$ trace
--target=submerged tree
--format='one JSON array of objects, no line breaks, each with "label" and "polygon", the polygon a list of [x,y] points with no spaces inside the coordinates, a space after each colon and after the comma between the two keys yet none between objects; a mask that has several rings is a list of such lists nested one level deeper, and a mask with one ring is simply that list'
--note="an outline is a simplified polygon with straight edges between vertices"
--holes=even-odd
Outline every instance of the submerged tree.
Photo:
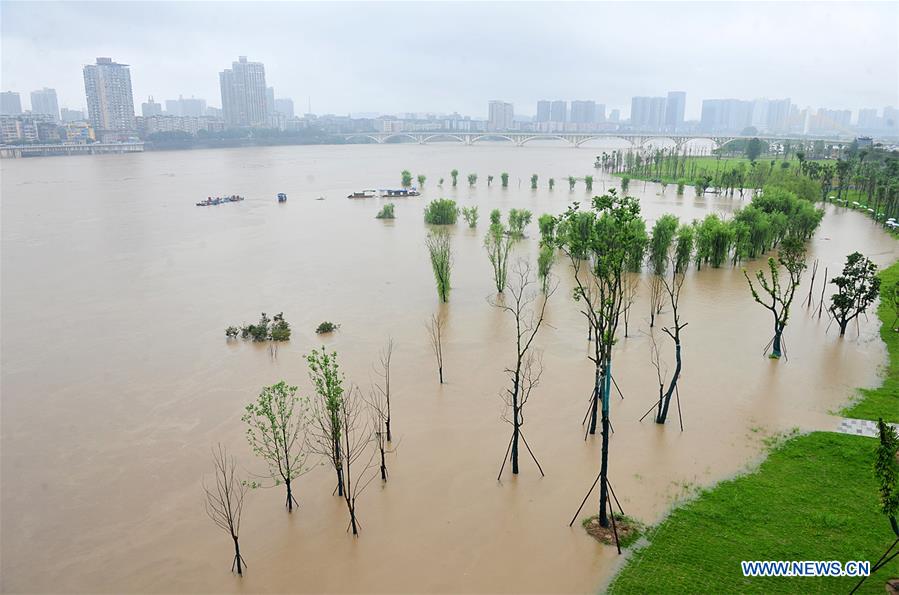
[{"label": "submerged tree", "polygon": [[542,243],[538,253],[538,277],[541,283],[541,289],[544,294],[547,294],[548,282],[551,270],[555,259],[555,250],[551,243]]},{"label": "submerged tree", "polygon": [[437,230],[439,231],[429,233],[426,240],[426,245],[428,249],[436,284],[438,295],[442,302],[447,302],[450,289],[450,279],[452,263],[452,253],[449,234],[444,230]]},{"label": "submerged tree", "polygon": [[479,217],[478,208],[476,205],[471,207],[462,207],[461,212],[463,217],[468,224],[470,228],[476,228]]},{"label": "submerged tree", "polygon": [[607,195],[593,198],[590,211],[582,211],[577,202],[563,214],[557,227],[557,244],[569,257],[574,273],[575,284],[574,299],[581,304],[581,312],[587,319],[594,338],[593,351],[590,357],[595,367],[594,382],[590,413],[590,431],[595,433],[598,403],[602,403],[602,442],[600,472],[597,481],[600,485],[599,523],[603,527],[610,527],[608,467],[610,410],[612,374],[612,351],[622,310],[628,255],[633,252],[633,244],[643,239],[637,237],[635,222],[641,223],[639,201],[631,197],[619,196],[611,189]]},{"label": "submerged tree", "polygon": [[455,187],[457,186],[457,181],[458,175],[459,173],[457,169],[453,169],[450,173],[452,180],[452,186]]},{"label": "submerged tree", "polygon": [[418,187],[422,189],[425,184],[426,180],[426,176],[420,173],[417,177]]},{"label": "submerged tree", "polygon": [[849,323],[867,310],[877,297],[879,293],[881,280],[877,275],[877,265],[857,251],[848,256],[841,275],[831,279],[831,283],[837,286],[837,292],[831,296],[831,304],[828,310],[837,322],[840,328],[840,335],[843,336]]},{"label": "submerged tree", "polygon": [[546,306],[549,298],[555,290],[555,285],[546,292],[539,304],[534,304],[538,299],[537,291],[532,288],[535,282],[531,274],[531,267],[527,262],[519,260],[513,271],[512,279],[507,286],[508,291],[504,297],[489,300],[491,305],[511,315],[515,322],[516,360],[514,366],[505,370],[509,377],[511,385],[502,396],[508,410],[504,420],[512,425],[512,435],[497,480],[501,477],[508,455],[513,474],[519,474],[519,441],[523,442],[543,475],[543,471],[522,432],[522,425],[524,421],[524,408],[533,390],[539,383],[543,368],[541,354],[533,350],[533,342],[544,320]]},{"label": "submerged tree", "polygon": [[390,379],[390,370],[394,345],[393,339],[389,338],[385,348],[380,352],[378,364],[375,371],[379,375],[380,380],[375,386],[376,391],[383,399],[384,406],[383,409],[384,416],[385,434],[387,442],[392,442],[390,398],[391,396]]},{"label": "submerged tree", "polygon": [[591,175],[586,175],[584,178],[587,193],[588,192],[592,192],[593,186],[594,177]]},{"label": "submerged tree", "polygon": [[568,176],[567,181],[568,179],[569,187],[570,191],[573,191],[575,187],[577,180],[577,178],[573,176]]},{"label": "submerged tree", "polygon": [[549,178],[548,182],[548,186],[550,190],[553,190],[554,188],[555,183],[555,179],[553,178]]},{"label": "submerged tree", "polygon": [[[256,401],[247,405],[242,420],[248,426],[246,433],[247,440],[254,454],[264,460],[268,467],[269,475],[276,486],[283,484],[286,489],[286,507],[290,513],[298,502],[293,493],[293,482],[308,470],[306,466],[306,418],[309,401],[296,395],[297,387],[288,385],[282,381],[274,385],[263,388]],[[263,483],[251,482],[251,487],[263,487]]]},{"label": "submerged tree", "polygon": [[[768,259],[768,264],[770,279],[766,277],[764,269],[757,271],[755,277],[759,285],[758,290],[744,268],[743,273],[749,284],[752,296],[756,302],[768,309],[774,317],[774,336],[771,343],[772,347],[771,358],[777,359],[782,356],[782,336],[789,317],[790,308],[803,271],[806,267],[805,260],[805,247],[800,239],[790,238],[782,244],[776,261],[773,257]],[[787,274],[786,284],[782,284],[780,266],[783,266]]]},{"label": "submerged tree", "polygon": [[508,187],[509,175],[508,173],[504,172],[502,173],[501,174],[501,186],[504,188]]},{"label": "submerged tree", "polygon": [[477,182],[478,177],[477,174],[473,173],[467,175],[469,186],[471,187],[475,186]]},{"label": "submerged tree", "polygon": [[487,178],[488,187],[490,187],[494,178],[494,176],[492,175],[488,175]]},{"label": "submerged tree", "polygon": [[239,541],[239,535],[244,499],[248,488],[247,484],[239,479],[236,471],[237,467],[234,458],[229,455],[221,443],[213,451],[213,458],[215,478],[215,487],[203,484],[205,495],[205,510],[210,519],[220,528],[229,534],[233,542],[235,552],[232,564],[232,572],[236,571],[241,577],[246,563],[240,552]]},{"label": "submerged tree", "polygon": [[487,255],[492,267],[495,284],[498,293],[502,293],[506,283],[508,264],[508,258],[511,251],[512,245],[515,239],[511,233],[507,233],[501,222],[498,221],[491,224],[484,238],[484,245]]},{"label": "submerged tree", "polygon": [[379,468],[382,481],[386,482],[388,478],[387,459],[387,455],[393,452],[389,445],[388,432],[389,406],[380,387],[376,386],[370,391],[368,402],[371,416],[372,439],[379,455]]},{"label": "submerged tree", "polygon": [[678,220],[676,216],[669,214],[665,214],[658,219],[653,227],[649,243],[648,256],[652,275],[650,283],[650,327],[654,327],[655,317],[662,312],[663,292],[663,285],[669,262],[669,253],[678,228]]},{"label": "submerged tree", "polygon": [[334,469],[337,476],[337,495],[343,497],[345,493],[344,460],[345,455],[341,442],[343,429],[340,411],[344,400],[343,375],[339,368],[336,351],[328,354],[323,346],[320,350],[313,349],[311,353],[305,356],[309,369],[309,376],[315,387],[316,397],[313,402],[312,413],[313,422],[311,432],[310,444],[313,451],[326,458]]},{"label": "submerged tree", "polygon": [[409,188],[412,184],[412,176],[411,172],[407,170],[403,170],[401,173],[401,183],[404,188]]},{"label": "submerged tree", "polygon": [[681,332],[688,323],[681,321],[681,314],[679,308],[679,301],[685,277],[685,271],[690,258],[688,253],[680,262],[677,254],[670,265],[671,277],[663,277],[662,281],[672,316],[672,323],[670,327],[663,327],[663,331],[674,342],[675,350],[675,368],[669,381],[667,389],[661,394],[657,409],[656,423],[663,425],[666,421],[671,401],[677,390],[677,384],[682,371],[682,355]]},{"label": "submerged tree", "polygon": [[532,216],[531,210],[512,208],[508,214],[508,233],[517,239],[523,238],[524,232],[524,228],[530,223]]},{"label": "submerged tree", "polygon": [[440,384],[444,384],[443,367],[443,346],[442,342],[443,336],[443,331],[445,324],[445,319],[441,312],[431,316],[426,325],[429,334],[430,344],[435,357],[438,370],[438,375]]},{"label": "submerged tree", "polygon": [[351,387],[341,401],[338,412],[342,429],[341,437],[344,456],[342,458],[342,475],[345,479],[346,484],[342,494],[348,510],[352,535],[357,536],[361,527],[357,517],[357,500],[359,496],[377,475],[374,462],[375,450],[371,448],[373,434],[365,413],[365,404],[357,387]]},{"label": "submerged tree", "polygon": [[530,179],[531,183],[531,188],[533,189],[537,189],[538,175],[533,173]]}]

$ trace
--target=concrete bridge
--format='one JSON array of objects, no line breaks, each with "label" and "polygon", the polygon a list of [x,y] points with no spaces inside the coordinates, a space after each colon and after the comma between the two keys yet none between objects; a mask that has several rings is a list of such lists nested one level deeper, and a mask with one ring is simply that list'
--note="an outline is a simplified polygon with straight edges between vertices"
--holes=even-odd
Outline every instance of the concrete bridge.
[{"label": "concrete bridge", "polygon": [[366,139],[381,144],[393,139],[410,141],[420,144],[435,142],[455,142],[466,145],[487,141],[495,142],[502,141],[521,146],[535,141],[556,140],[563,141],[576,148],[590,141],[599,140],[620,140],[630,144],[631,148],[640,148],[651,144],[655,141],[672,141],[679,152],[690,141],[702,140],[712,142],[716,148],[721,148],[734,141],[755,138],[768,142],[782,142],[787,141],[800,145],[821,141],[830,146],[845,146],[853,141],[846,139],[826,139],[784,135],[766,136],[753,136],[692,134],[638,133],[605,132],[587,133],[493,132],[447,132],[443,131],[423,132],[418,131],[381,133],[371,132],[346,134],[342,135],[345,140],[349,141]]}]

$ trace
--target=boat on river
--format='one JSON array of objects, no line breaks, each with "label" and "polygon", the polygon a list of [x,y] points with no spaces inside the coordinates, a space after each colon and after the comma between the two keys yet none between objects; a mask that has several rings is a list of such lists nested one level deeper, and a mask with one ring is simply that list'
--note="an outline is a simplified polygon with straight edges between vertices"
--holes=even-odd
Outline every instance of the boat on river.
[{"label": "boat on river", "polygon": [[420,196],[420,192],[414,187],[410,188],[392,189],[365,190],[353,192],[346,197],[352,199],[367,198],[400,198]]},{"label": "boat on river", "polygon": [[197,202],[195,206],[201,206],[201,207],[218,205],[226,203],[245,201],[244,197],[237,195],[229,195],[231,196],[219,197],[208,197],[203,201]]},{"label": "boat on river", "polygon": [[287,201],[287,197],[286,193],[278,193],[277,198],[278,202],[280,203],[284,203]]}]

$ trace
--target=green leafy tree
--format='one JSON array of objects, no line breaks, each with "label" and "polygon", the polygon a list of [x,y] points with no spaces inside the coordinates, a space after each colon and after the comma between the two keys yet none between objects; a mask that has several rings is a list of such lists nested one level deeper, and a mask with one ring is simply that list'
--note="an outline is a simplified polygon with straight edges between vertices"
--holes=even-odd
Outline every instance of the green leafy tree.
[{"label": "green leafy tree", "polygon": [[411,187],[413,178],[411,172],[407,170],[403,170],[401,174],[401,183],[404,188]]},{"label": "green leafy tree", "polygon": [[450,290],[450,280],[452,264],[452,253],[449,233],[441,229],[436,231],[429,233],[426,242],[429,253],[436,284],[438,295],[442,302],[447,302]]},{"label": "green leafy tree", "polygon": [[426,207],[424,211],[424,219],[426,223],[437,225],[450,225],[455,224],[459,213],[459,209],[454,200],[442,198],[430,202]]},{"label": "green leafy tree", "polygon": [[457,186],[457,181],[458,175],[459,173],[457,169],[453,169],[452,171],[451,169],[452,186],[455,187]]},{"label": "green leafy tree", "polygon": [[756,161],[761,154],[763,149],[763,144],[761,140],[754,137],[746,144],[746,157],[752,162]]},{"label": "green leafy tree", "polygon": [[661,313],[663,288],[668,266],[671,247],[678,229],[679,222],[676,216],[669,214],[665,214],[657,220],[653,227],[649,247],[649,260],[652,276],[650,282],[650,327],[654,327],[655,317]]},{"label": "green leafy tree", "polygon": [[522,238],[524,234],[524,228],[530,223],[532,216],[531,210],[523,209],[518,209],[512,208],[509,212],[508,216],[509,234],[516,239]]},{"label": "green leafy tree", "polygon": [[552,239],[548,243],[541,243],[538,255],[538,277],[541,283],[541,289],[544,294],[547,293],[548,280],[550,275],[551,270],[555,260],[555,249],[552,244]]},{"label": "green leafy tree", "polygon": [[471,173],[473,174],[468,174],[468,182],[470,187],[472,187],[476,185],[478,177],[477,174]]},{"label": "green leafy tree", "polygon": [[[286,506],[291,513],[295,504],[299,504],[293,494],[293,482],[309,469],[305,466],[307,455],[305,451],[306,441],[306,415],[308,408],[308,400],[297,396],[297,387],[288,385],[282,381],[274,385],[264,387],[255,401],[246,406],[242,421],[247,424],[246,436],[253,453],[262,459],[268,467],[269,475],[276,485],[284,485],[286,489]],[[253,482],[251,487],[260,487],[264,484]]]},{"label": "green leafy tree", "polygon": [[594,197],[589,210],[582,210],[577,202],[560,216],[556,231],[556,243],[569,257],[574,274],[575,285],[574,298],[581,306],[581,311],[588,321],[594,340],[590,358],[595,367],[594,387],[589,414],[590,420],[589,432],[595,433],[598,403],[602,403],[602,440],[600,476],[599,524],[604,527],[610,527],[610,508],[608,484],[609,431],[612,371],[612,352],[623,307],[625,279],[629,254],[633,253],[636,226],[631,223],[640,218],[639,200],[631,197],[620,196],[611,189],[607,195]]},{"label": "green leafy tree", "polygon": [[501,174],[501,186],[504,188],[508,187],[509,175],[508,173],[504,172],[502,173]]},{"label": "green leafy tree", "polygon": [[530,179],[531,183],[531,188],[533,189],[537,189],[538,175],[533,173]]},{"label": "green leafy tree", "polygon": [[[502,293],[506,285],[508,266],[508,260],[514,240],[512,233],[507,233],[505,228],[500,221],[492,222],[484,238],[484,246],[493,271],[494,280],[497,292]],[[491,221],[494,219],[491,213]]]},{"label": "green leafy tree", "polygon": [[425,175],[421,174],[420,173],[417,177],[418,186],[419,188],[423,188],[427,179]]},{"label": "green leafy tree", "polygon": [[588,192],[592,192],[593,188],[594,177],[591,175],[586,175],[584,178],[587,193]]},{"label": "green leafy tree", "polygon": [[345,497],[344,457],[345,453],[342,442],[343,426],[341,415],[345,394],[343,383],[345,379],[338,364],[336,351],[328,353],[323,345],[320,350],[314,349],[305,357],[309,370],[309,376],[315,388],[315,398],[312,404],[312,424],[309,443],[313,451],[328,460],[337,475],[337,496]]},{"label": "green leafy tree", "polygon": [[626,194],[628,190],[629,186],[630,178],[627,176],[622,176],[620,181],[620,185],[622,192]]},{"label": "green leafy tree", "polygon": [[549,189],[552,190],[553,190],[555,183],[555,182],[554,178],[549,178],[548,183]]},{"label": "green leafy tree", "polygon": [[395,219],[395,207],[394,203],[387,203],[381,209],[376,216],[377,219]]},{"label": "green leafy tree", "polygon": [[882,419],[878,419],[879,443],[876,454],[874,470],[880,489],[881,510],[888,518],[895,534],[899,538],[899,525],[896,518],[899,513],[899,437],[894,429]]},{"label": "green leafy tree", "polygon": [[881,279],[877,275],[877,265],[857,251],[848,256],[841,275],[833,278],[830,282],[837,287],[837,292],[831,296],[831,304],[828,309],[840,327],[840,336],[845,335],[848,324],[866,311],[879,295]]},{"label": "green leafy tree", "polygon": [[464,207],[461,209],[462,215],[465,220],[468,224],[470,228],[476,228],[479,217],[478,208],[476,205],[471,207]]},{"label": "green leafy tree", "polygon": [[541,237],[541,245],[552,244],[554,241],[556,222],[556,218],[549,214],[545,213],[538,218],[538,225]]},{"label": "green leafy tree", "polygon": [[568,179],[569,187],[570,191],[573,191],[575,187],[577,180],[577,178],[573,176],[568,176],[567,181]]},{"label": "green leafy tree", "polygon": [[[791,238],[784,243],[779,251],[777,261],[772,257],[768,259],[769,277],[766,277],[764,269],[757,271],[755,275],[759,287],[758,290],[744,268],[743,273],[749,284],[753,299],[771,312],[774,319],[774,336],[771,343],[772,347],[771,358],[778,359],[783,355],[782,336],[789,318],[790,308],[803,271],[806,267],[804,246],[801,241],[795,238]],[[786,282],[782,284],[780,266],[784,268],[787,275]]]}]

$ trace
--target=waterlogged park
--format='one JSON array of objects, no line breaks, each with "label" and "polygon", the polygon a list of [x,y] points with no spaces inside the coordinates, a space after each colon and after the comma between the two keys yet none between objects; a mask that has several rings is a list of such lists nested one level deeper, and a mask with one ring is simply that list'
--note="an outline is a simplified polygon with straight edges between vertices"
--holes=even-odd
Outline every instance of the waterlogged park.
[{"label": "waterlogged park", "polygon": [[[136,228],[126,209],[113,209],[105,243],[132,242],[119,261],[96,261],[132,282],[107,293],[111,337],[168,336],[139,370],[129,340],[107,355],[105,377],[84,348],[72,355],[74,391],[95,383],[95,399],[86,410],[70,410],[51,376],[43,380],[62,417],[82,419],[76,452],[109,453],[89,461],[39,450],[46,465],[69,464],[74,474],[96,479],[71,486],[71,502],[41,490],[33,500],[10,498],[20,530],[39,536],[66,514],[74,530],[95,526],[119,545],[72,539],[91,553],[75,564],[62,562],[67,544],[45,553],[26,546],[12,554],[13,586],[66,580],[76,588],[105,591],[127,583],[134,591],[641,592],[880,592],[898,575],[899,454],[899,250],[899,157],[880,148],[746,145],[702,157],[663,149],[602,149],[599,155],[550,147],[345,146],[143,155],[139,166],[120,160],[83,186],[103,189],[92,208],[107,209],[112,199],[152,182],[152,194],[174,199],[140,206],[145,222]],[[755,561],[839,561],[834,576],[746,576],[740,563]],[[174,221],[171,211],[194,206],[182,196],[212,178],[246,199],[221,209],[193,209]],[[92,426],[91,408],[114,403],[124,372],[141,378],[117,427]],[[92,325],[91,310],[75,286],[68,312],[45,311],[49,321],[83,310],[65,329]],[[23,350],[20,365],[59,357],[66,343]],[[141,522],[99,482],[99,472],[147,514]],[[117,320],[124,302],[145,295],[149,310]],[[121,463],[136,444],[147,461],[140,473]],[[48,273],[94,279],[92,270],[76,268]],[[408,188],[409,193],[365,194],[360,188]],[[12,202],[6,216],[27,218],[28,208]],[[867,560],[867,577],[842,564]],[[59,236],[31,258],[50,258]],[[365,163],[364,172],[341,172],[347,162]],[[27,180],[29,171],[9,169],[10,180]],[[21,477],[26,486],[42,481],[37,473]],[[148,237],[172,250],[145,248]],[[68,427],[61,417],[45,429]]]},{"label": "waterlogged park", "polygon": [[[899,263],[881,270],[867,255],[854,250],[836,269],[809,257],[807,245],[818,231],[827,205],[855,208],[891,231],[899,211],[899,162],[894,154],[856,149],[834,160],[809,160],[802,149],[763,161],[755,138],[747,143],[745,158],[693,158],[659,150],[651,154],[616,151],[597,157],[597,168],[616,175],[620,186],[571,203],[562,213],[534,215],[528,208],[492,209],[482,224],[478,205],[460,206],[455,199],[436,198],[424,206],[425,242],[436,288],[436,310],[424,321],[438,385],[444,385],[451,308],[455,267],[453,228],[459,220],[476,236],[481,222],[484,256],[489,263],[493,288],[483,307],[496,309],[513,329],[505,349],[489,360],[502,368],[507,381],[498,389],[508,441],[495,480],[501,484],[523,472],[547,476],[524,430],[542,422],[529,414],[531,398],[548,398],[540,340],[550,301],[571,300],[587,337],[571,349],[583,350],[594,371],[581,425],[586,448],[594,447],[598,474],[569,522],[628,559],[609,585],[610,592],[643,592],[650,583],[677,592],[728,589],[758,592],[860,589],[878,592],[899,569],[895,551],[899,538],[899,438],[892,422],[899,422],[896,361],[899,338]],[[688,277],[725,266],[740,270],[754,307],[768,312],[767,374],[789,365],[787,346],[791,316],[825,321],[820,330],[850,342],[861,318],[878,317],[890,359],[881,387],[846,395],[848,405],[841,413],[872,434],[793,431],[766,439],[767,457],[757,470],[697,491],[652,527],[625,512],[610,476],[610,460],[629,456],[614,449],[613,402],[626,398],[617,381],[627,384],[627,372],[618,372],[616,352],[635,334],[643,335],[649,351],[643,372],[658,388],[640,397],[652,403],[638,420],[616,417],[617,425],[655,423],[669,433],[685,432],[679,380],[710,372],[715,362],[686,359],[691,349]],[[296,494],[315,456],[333,471],[334,495],[345,502],[349,534],[360,537],[359,509],[365,510],[363,493],[373,485],[387,489],[390,468],[402,467],[391,411],[393,340],[389,336],[373,364],[374,380],[365,388],[344,376],[336,350],[312,348],[306,355],[311,391],[281,382],[264,388],[243,415],[249,447],[268,469],[264,481],[281,489],[288,514],[300,506]],[[232,570],[242,576],[245,563],[238,544],[242,505],[248,490],[266,484],[241,478],[236,462],[220,447],[214,452],[215,488],[206,487],[207,513],[234,543]],[[673,182],[679,198],[692,185],[697,200],[710,193],[743,202],[729,217],[713,213],[685,222],[671,212],[646,221],[638,198],[628,195],[632,180],[657,182],[662,196]],[[760,575],[799,573],[798,563],[773,571],[748,572],[744,560],[789,560],[800,559],[848,560],[825,571],[808,566],[807,574],[823,577],[811,588]],[[259,324],[242,327],[241,336],[260,342],[288,341],[291,333],[281,313],[271,323],[264,313]],[[595,176],[565,177],[570,193],[581,182],[591,194]],[[375,219],[395,220],[395,203],[381,205]],[[459,185],[459,171],[454,169],[436,185]],[[535,244],[536,259],[522,255],[524,243]],[[336,324],[323,322],[317,334],[337,332]],[[404,169],[400,184],[411,188],[413,175]],[[500,188],[509,188],[509,173],[499,173]],[[468,173],[467,187],[478,185],[478,174]],[[540,174],[530,175],[530,189],[537,190]],[[790,341],[790,352],[806,348],[800,341]],[[420,173],[415,181],[424,188],[428,178]],[[694,398],[687,389],[684,396],[690,410]],[[762,264],[748,272],[746,264],[760,260]],[[228,327],[226,336],[237,337],[237,327]]]}]

